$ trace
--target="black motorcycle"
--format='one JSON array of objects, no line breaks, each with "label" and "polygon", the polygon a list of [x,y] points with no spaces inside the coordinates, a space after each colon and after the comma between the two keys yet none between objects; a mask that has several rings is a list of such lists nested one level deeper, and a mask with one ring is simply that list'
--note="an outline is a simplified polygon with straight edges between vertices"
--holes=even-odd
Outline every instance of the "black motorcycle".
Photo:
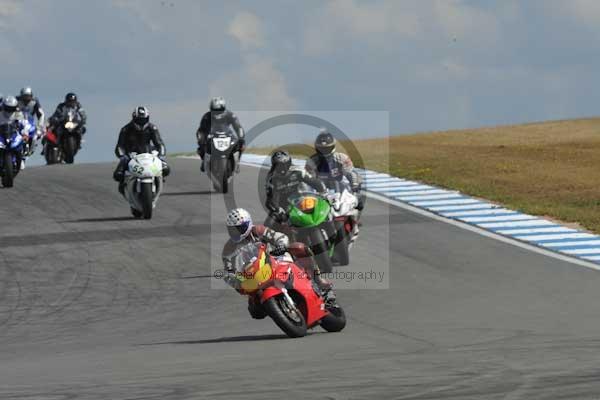
[{"label": "black motorcycle", "polygon": [[237,149],[238,140],[236,135],[231,131],[216,131],[209,134],[207,138],[210,144],[207,148],[207,155],[205,162],[207,166],[206,171],[212,181],[214,189],[218,192],[227,193],[232,182],[233,174],[236,169],[239,162],[240,155]]}]

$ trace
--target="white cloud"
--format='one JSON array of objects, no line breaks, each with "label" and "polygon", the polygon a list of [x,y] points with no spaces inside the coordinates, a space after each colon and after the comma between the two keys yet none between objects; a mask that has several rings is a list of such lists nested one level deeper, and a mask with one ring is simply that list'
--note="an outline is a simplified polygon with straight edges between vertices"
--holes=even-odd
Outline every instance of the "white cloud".
[{"label": "white cloud", "polygon": [[365,39],[372,35],[393,34],[402,37],[416,37],[422,29],[419,17],[414,12],[414,1],[401,3],[393,1],[387,1],[375,4],[363,3],[359,4],[353,0],[336,0],[326,3],[323,9],[319,9],[315,16],[307,26],[304,37],[304,47],[307,54],[316,55],[327,53],[338,41],[345,40]]},{"label": "white cloud", "polygon": [[540,3],[540,7],[548,12],[557,16],[567,16],[585,25],[589,28],[596,30],[600,27],[600,2],[596,0],[571,0],[567,1],[559,0],[548,0]]},{"label": "white cloud", "polygon": [[497,40],[499,36],[499,25],[497,17],[492,14],[473,6],[466,4],[461,0],[436,0],[433,9],[435,20],[443,29],[447,36],[459,39],[465,39],[488,42]]},{"label": "white cloud", "polygon": [[292,110],[297,108],[298,103],[288,92],[287,84],[284,75],[275,66],[272,60],[254,55],[248,55],[244,57],[242,69],[229,72],[211,84],[209,88],[211,96],[223,96],[235,102],[234,107],[238,109],[257,110]]},{"label": "white cloud", "polygon": [[228,27],[228,33],[240,42],[242,48],[247,49],[255,47],[256,48],[263,47],[265,43],[262,24],[257,16],[248,12],[241,12],[236,15]]}]

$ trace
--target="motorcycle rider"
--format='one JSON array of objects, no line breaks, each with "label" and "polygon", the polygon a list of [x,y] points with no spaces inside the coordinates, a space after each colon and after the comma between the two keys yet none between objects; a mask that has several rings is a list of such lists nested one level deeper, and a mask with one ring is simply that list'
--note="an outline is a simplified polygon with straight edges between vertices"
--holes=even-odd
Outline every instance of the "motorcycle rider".
[{"label": "motorcycle rider", "polygon": [[31,87],[25,87],[20,90],[20,95],[16,97],[18,101],[19,108],[27,118],[28,114],[36,117],[36,133],[35,137],[29,137],[29,152],[32,154],[34,142],[40,138],[45,127],[45,114],[37,97],[34,97],[33,92]]},{"label": "motorcycle rider", "polygon": [[151,123],[149,110],[143,106],[138,106],[132,111],[132,120],[121,129],[115,149],[115,155],[119,159],[119,163],[113,174],[113,179],[119,183],[119,192],[123,194],[125,185],[124,180],[125,174],[125,170],[131,158],[130,153],[147,153],[156,150],[163,166],[163,177],[169,176],[170,169],[164,159],[166,155],[166,148],[156,125]]},{"label": "motorcycle rider", "polygon": [[314,189],[320,194],[327,197],[327,189],[323,182],[300,167],[292,165],[292,158],[288,152],[284,150],[279,150],[274,152],[271,158],[271,168],[266,177],[266,205],[269,215],[266,224],[270,225],[274,222],[282,222],[287,220],[287,212],[288,198],[292,195],[298,193],[303,183]]},{"label": "motorcycle rider", "polygon": [[[207,147],[207,138],[210,133],[216,131],[222,131],[226,132],[233,128],[238,138],[237,147],[234,151],[239,151],[240,157],[245,149],[245,132],[241,125],[237,116],[231,111],[226,108],[226,101],[221,97],[214,97],[210,100],[209,107],[209,111],[204,114],[200,122],[200,125],[196,132],[197,144],[198,144],[197,153],[202,158],[201,171],[205,172],[204,160]],[[236,167],[236,172],[239,173],[239,161]]]},{"label": "motorcycle rider", "polygon": [[[322,295],[331,300],[334,296],[331,283],[322,278],[320,270],[310,249],[302,243],[290,243],[287,235],[262,225],[254,225],[250,214],[246,209],[236,208],[227,213],[226,224],[230,238],[222,250],[222,257],[224,268],[227,273],[225,280],[235,288],[239,289],[239,282],[235,277],[237,272],[232,261],[239,253],[241,249],[249,243],[264,243],[268,245],[268,252],[275,257],[287,257],[291,255],[298,265],[312,272],[312,277]],[[251,316],[257,320],[265,317],[264,311],[255,303],[253,298],[249,297],[248,309]]]},{"label": "motorcycle rider", "polygon": [[85,111],[79,102],[76,94],[71,92],[66,94],[64,102],[60,103],[49,120],[50,125],[48,129],[52,130],[59,138],[62,132],[64,123],[67,121],[68,115],[70,110],[74,110],[79,117],[79,123],[77,128],[78,138],[78,147],[81,148],[81,141],[86,131],[85,125],[87,121],[87,116]]},{"label": "motorcycle rider", "polygon": [[[13,96],[5,96],[2,101],[2,107],[0,113],[0,126],[13,124],[18,126],[19,132],[26,142],[29,138],[29,134],[30,124],[18,107],[18,100]],[[21,159],[20,168],[21,170],[25,168],[25,160],[21,154]]]},{"label": "motorcycle rider", "polygon": [[348,180],[351,190],[357,197],[359,201],[357,207],[359,211],[363,209],[364,202],[361,192],[362,181],[360,176],[354,169],[353,163],[350,157],[346,154],[336,151],[336,140],[332,134],[325,129],[322,129],[316,138],[314,146],[316,151],[307,161],[305,165],[306,171],[324,181],[329,188],[335,188],[335,182],[341,182],[344,177]]}]

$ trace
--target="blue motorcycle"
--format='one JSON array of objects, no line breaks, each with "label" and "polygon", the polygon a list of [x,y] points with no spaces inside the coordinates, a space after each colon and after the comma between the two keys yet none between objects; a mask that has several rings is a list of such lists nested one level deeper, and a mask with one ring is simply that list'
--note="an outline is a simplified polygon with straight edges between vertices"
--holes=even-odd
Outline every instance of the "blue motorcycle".
[{"label": "blue motorcycle", "polygon": [[3,187],[13,187],[14,179],[20,170],[24,144],[23,138],[20,132],[20,124],[18,123],[0,125],[0,174]]}]

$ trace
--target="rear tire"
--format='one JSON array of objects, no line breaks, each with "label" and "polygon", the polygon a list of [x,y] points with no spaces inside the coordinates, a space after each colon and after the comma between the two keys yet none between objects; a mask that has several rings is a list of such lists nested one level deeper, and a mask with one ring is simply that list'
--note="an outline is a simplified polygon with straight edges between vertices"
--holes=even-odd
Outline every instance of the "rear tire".
[{"label": "rear tire", "polygon": [[329,314],[321,320],[320,324],[322,328],[329,332],[339,332],[345,328],[346,324],[346,317],[344,311],[341,307],[338,306],[336,307],[327,308],[330,314]]},{"label": "rear tire", "polygon": [[294,338],[306,336],[307,331],[307,327],[305,319],[300,310],[296,307],[295,311],[291,311],[294,313],[294,318],[288,316],[289,311],[286,313],[283,309],[287,307],[287,303],[283,294],[271,298],[264,303],[263,306],[267,314],[276,324],[276,325],[290,337]]},{"label": "rear tire", "polygon": [[153,200],[152,183],[141,183],[140,201],[142,205],[143,210],[142,215],[144,219],[151,219],[153,211]]},{"label": "rear tire", "polygon": [[141,212],[137,210],[132,207],[130,208],[132,216],[136,219],[141,219],[143,215],[142,212]]},{"label": "rear tire", "polygon": [[77,144],[76,138],[71,135],[70,136],[66,138],[64,153],[64,157],[65,161],[67,164],[71,164],[74,162],[74,158],[76,150]]},{"label": "rear tire", "polygon": [[321,272],[326,273],[331,273],[333,269],[333,265],[327,248],[327,244],[323,235],[320,229],[314,228],[310,234],[311,248],[314,254],[315,259],[318,265]]},{"label": "rear tire", "polygon": [[4,169],[2,179],[2,185],[7,188],[13,187],[14,181],[14,171],[12,159],[12,154],[9,152],[4,152],[3,157],[3,163]]},{"label": "rear tire", "polygon": [[350,239],[345,229],[345,225],[343,222],[340,227],[338,227],[336,234],[335,244],[334,251],[334,257],[337,262],[342,266],[346,266],[350,263],[349,249]]}]

